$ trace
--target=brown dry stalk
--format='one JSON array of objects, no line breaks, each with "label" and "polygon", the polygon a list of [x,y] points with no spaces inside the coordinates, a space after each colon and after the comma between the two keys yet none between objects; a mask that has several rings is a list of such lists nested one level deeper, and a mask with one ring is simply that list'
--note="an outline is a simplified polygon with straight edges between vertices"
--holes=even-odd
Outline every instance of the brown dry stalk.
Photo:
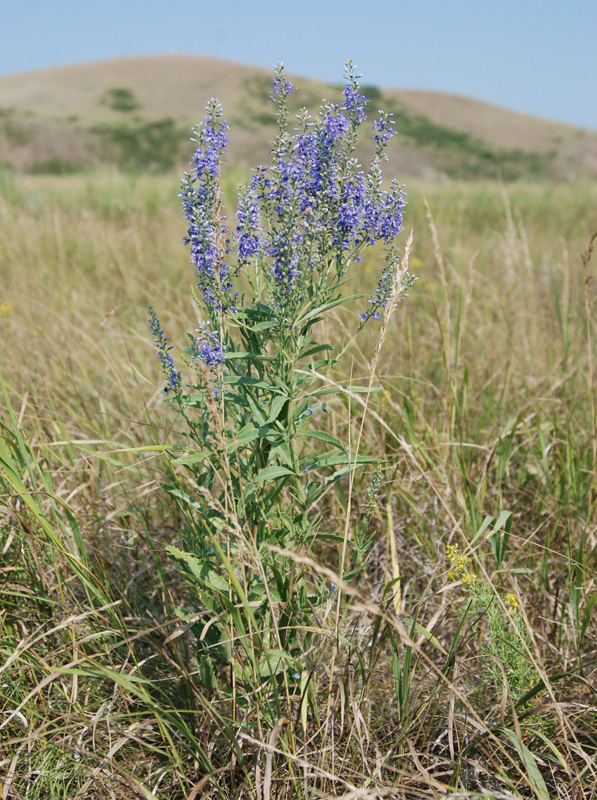
[{"label": "brown dry stalk", "polygon": [[[370,396],[380,355],[388,329],[389,322],[398,305],[401,292],[403,279],[408,271],[410,255],[413,241],[413,231],[411,231],[407,241],[403,258],[399,267],[396,271],[390,297],[385,308],[379,338],[370,367],[368,385],[364,403],[363,412],[355,449],[353,467],[349,474],[349,482],[344,532],[339,569],[339,575],[343,576],[349,537],[353,487],[354,483],[354,474],[364,430]],[[337,647],[334,647],[330,668],[330,681],[329,685],[326,718],[330,716],[334,668]],[[337,640],[340,615],[341,598],[342,592],[338,591],[335,620],[335,635]]]}]

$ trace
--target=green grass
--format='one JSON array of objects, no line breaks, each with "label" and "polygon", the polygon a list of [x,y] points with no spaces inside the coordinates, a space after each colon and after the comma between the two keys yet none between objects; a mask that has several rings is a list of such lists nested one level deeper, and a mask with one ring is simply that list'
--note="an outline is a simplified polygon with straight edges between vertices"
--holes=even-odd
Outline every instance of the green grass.
[{"label": "green grass", "polygon": [[[161,392],[161,378],[145,320],[147,303],[155,304],[177,349],[194,319],[188,292],[194,276],[180,241],[184,234],[176,175],[126,176],[110,171],[60,177],[0,175],[0,330],[3,342],[0,409],[0,764],[5,796],[41,798],[313,798],[322,796],[419,797],[486,792],[494,796],[595,798],[597,737],[595,580],[597,576],[596,453],[593,286],[596,258],[581,261],[597,224],[595,184],[514,184],[505,191],[498,183],[408,185],[407,227],[414,227],[413,271],[421,277],[393,318],[375,378],[384,390],[372,396],[361,452],[389,458],[372,522],[376,533],[366,568],[344,587],[339,580],[337,536],[344,530],[348,497],[343,483],[322,505],[327,538],[297,554],[312,585],[332,580],[341,588],[321,610],[303,673],[290,694],[266,694],[220,670],[216,690],[196,662],[190,599],[165,548],[180,545],[186,520],[161,483],[189,488],[185,475],[169,465],[164,447],[184,442]],[[467,555],[492,604],[491,614],[471,605],[467,588],[450,578],[446,547],[451,544]],[[359,395],[346,394],[330,403],[327,428],[342,439],[357,434],[363,412]],[[487,653],[511,653],[520,675],[539,675],[531,687],[517,686],[518,705],[487,663]],[[368,375],[377,332],[372,326],[361,347],[332,379],[359,382]],[[356,310],[323,321],[337,341],[355,326]],[[351,499],[351,521],[364,506],[371,474],[362,474]],[[374,286],[376,263],[363,263],[360,291]],[[519,602],[521,631],[508,621],[508,594]],[[224,191],[232,199],[239,174]]]}]

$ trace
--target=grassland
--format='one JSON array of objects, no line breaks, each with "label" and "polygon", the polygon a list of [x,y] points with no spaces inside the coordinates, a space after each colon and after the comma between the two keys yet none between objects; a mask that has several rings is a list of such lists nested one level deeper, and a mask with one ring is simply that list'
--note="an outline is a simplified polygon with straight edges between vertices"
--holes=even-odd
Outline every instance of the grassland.
[{"label": "grassland", "polygon": [[[0,784],[4,798],[172,798],[474,797],[596,798],[597,794],[597,622],[594,609],[597,565],[594,257],[586,252],[597,225],[595,183],[410,183],[406,226],[414,229],[413,269],[420,279],[395,315],[376,372],[380,391],[365,421],[364,452],[387,456],[366,569],[343,586],[333,537],[299,553],[311,582],[335,580],[341,601],[324,608],[304,664],[309,686],[284,698],[219,678],[219,687],[206,688],[198,675],[192,626],[186,623],[194,602],[164,548],[180,543],[186,522],[161,484],[187,481],[169,462],[166,448],[182,441],[176,418],[164,402],[161,376],[146,324],[147,303],[155,304],[176,346],[195,321],[189,290],[194,278],[180,242],[184,233],[174,175],[132,177],[109,171],[57,178],[3,173],[0,179],[0,327],[2,342],[0,421]],[[333,377],[357,381],[368,374],[377,331],[372,326],[358,348]],[[330,405],[329,429],[344,437],[362,423],[358,395]],[[469,558],[487,602],[478,604],[446,554],[454,544]],[[322,509],[330,538],[343,530],[348,502],[341,484]],[[525,665],[517,698],[508,689],[504,663],[515,651]],[[356,311],[324,322],[337,340],[356,325]],[[376,263],[363,263],[358,291],[374,286]],[[356,485],[351,514],[364,506],[370,474]],[[512,594],[523,624],[518,634],[511,626]],[[507,637],[514,647],[501,661],[494,655]]]}]

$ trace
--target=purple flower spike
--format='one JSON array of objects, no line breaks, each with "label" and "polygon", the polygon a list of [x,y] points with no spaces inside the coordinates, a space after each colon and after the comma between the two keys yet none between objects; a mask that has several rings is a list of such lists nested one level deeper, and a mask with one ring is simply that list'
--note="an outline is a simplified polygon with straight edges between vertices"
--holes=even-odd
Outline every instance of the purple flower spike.
[{"label": "purple flower spike", "polygon": [[270,97],[271,101],[274,102],[280,99],[283,100],[295,91],[293,86],[285,77],[283,63],[279,62],[275,68],[275,73],[273,81],[273,88]]},{"label": "purple flower spike", "polygon": [[181,380],[180,374],[175,370],[173,360],[171,353],[172,346],[168,345],[169,337],[166,336],[155,311],[152,306],[148,307],[148,316],[151,333],[154,335],[154,343],[162,366],[162,370],[166,379],[167,385],[164,390],[167,395],[172,390],[177,393],[180,390]]},{"label": "purple flower spike", "polygon": [[374,121],[373,127],[377,153],[379,157],[392,137],[395,133],[393,126],[393,121],[390,115],[386,112],[380,110],[378,119]]},{"label": "purple flower spike", "polygon": [[224,362],[225,356],[224,357],[225,346],[221,344],[218,331],[213,330],[209,330],[210,322],[199,322],[199,328],[195,330],[198,335],[195,339],[191,350],[191,354],[194,360],[200,359],[206,366],[211,367]]},{"label": "purple flower spike", "polygon": [[250,188],[238,196],[237,213],[238,225],[236,229],[239,260],[241,263],[245,263],[258,252],[261,244],[260,239],[259,210],[257,197],[253,189]]},{"label": "purple flower spike", "polygon": [[347,79],[347,83],[344,89],[345,107],[355,127],[363,121],[366,117],[365,110],[367,103],[367,98],[359,92],[358,80],[363,76],[356,74],[356,69],[351,60],[347,60],[345,70]]},{"label": "purple flower spike", "polygon": [[183,202],[183,209],[189,224],[185,243],[190,245],[191,261],[196,267],[197,285],[206,303],[215,311],[221,311],[231,307],[234,294],[230,268],[225,259],[229,253],[228,239],[225,222],[221,214],[220,167],[222,153],[227,144],[226,132],[228,125],[222,118],[223,112],[218,100],[214,98],[208,102],[206,119],[194,129],[198,146],[193,157],[193,172],[185,175],[181,184],[180,196]]}]

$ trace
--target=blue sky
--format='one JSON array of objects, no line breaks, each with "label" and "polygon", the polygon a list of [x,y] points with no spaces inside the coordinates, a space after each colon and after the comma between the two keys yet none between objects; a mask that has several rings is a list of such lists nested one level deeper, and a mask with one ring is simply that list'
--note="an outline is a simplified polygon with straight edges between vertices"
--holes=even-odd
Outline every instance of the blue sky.
[{"label": "blue sky", "polygon": [[384,86],[442,90],[473,97],[537,115],[597,129],[597,0],[502,0],[498,3],[474,0],[280,0],[274,3],[264,0],[95,0],[0,0],[1,24],[0,74],[128,55],[178,52],[214,56],[270,68],[281,59],[289,72],[335,82],[341,81],[344,59],[351,57],[364,75],[363,82]]}]

